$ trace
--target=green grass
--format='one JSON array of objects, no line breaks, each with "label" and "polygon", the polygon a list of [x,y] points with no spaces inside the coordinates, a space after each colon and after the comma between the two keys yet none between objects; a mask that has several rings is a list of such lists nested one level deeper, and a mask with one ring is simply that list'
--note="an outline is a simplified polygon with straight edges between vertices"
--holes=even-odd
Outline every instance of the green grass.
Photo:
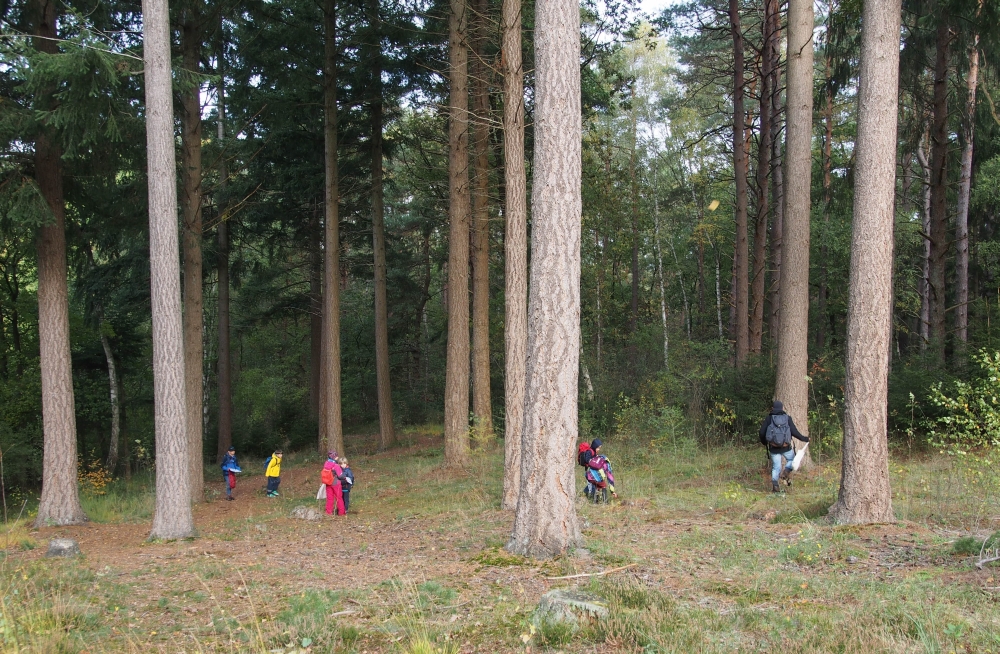
[{"label": "green grass", "polygon": [[[892,462],[890,472],[898,524],[886,527],[840,527],[829,524],[825,512],[836,498],[840,470],[831,464],[797,476],[788,492],[772,494],[759,449],[695,450],[684,440],[675,448],[622,455],[611,441],[606,448],[615,464],[620,500],[606,506],[577,502],[589,557],[577,552],[551,561],[532,561],[503,551],[509,518],[498,510],[503,456],[497,447],[475,452],[465,473],[443,470],[441,448],[351,459],[360,482],[352,497],[355,531],[339,534],[337,544],[362,557],[385,547],[378,530],[408,535],[426,548],[407,550],[391,563],[392,577],[364,579],[348,588],[336,586],[336,559],[324,576],[284,567],[273,558],[272,538],[301,538],[302,548],[330,547],[309,543],[328,538],[330,527],[288,521],[287,511],[302,500],[284,499],[249,517],[233,518],[192,543],[177,544],[178,559],[153,557],[132,575],[114,575],[83,559],[41,560],[31,548],[42,545],[25,519],[8,525],[0,575],[0,651],[169,651],[183,649],[250,652],[295,651],[426,653],[551,651],[740,652],[1000,652],[1000,570],[977,571],[972,564],[981,549],[995,547],[996,473],[965,469],[940,456]],[[577,628],[531,621],[538,592],[561,585],[578,586],[603,597],[611,609],[610,619],[585,621]],[[94,522],[128,522],[147,519],[152,508],[151,479],[135,477],[130,484],[114,482],[105,495],[84,498]],[[266,559],[237,571],[222,557],[201,555],[215,545],[226,551],[254,550]],[[423,564],[433,541],[445,545],[453,564],[439,567]],[[542,582],[541,578],[593,572],[629,565],[627,569],[606,576]],[[316,467],[312,456],[288,457],[282,466]],[[134,588],[163,588],[139,604]],[[197,583],[176,581],[181,571],[195,576]]]}]

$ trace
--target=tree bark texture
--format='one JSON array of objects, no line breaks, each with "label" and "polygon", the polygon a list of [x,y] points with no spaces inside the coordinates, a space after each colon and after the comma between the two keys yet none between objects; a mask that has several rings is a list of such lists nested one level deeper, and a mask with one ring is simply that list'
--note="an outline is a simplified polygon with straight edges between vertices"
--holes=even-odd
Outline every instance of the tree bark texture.
[{"label": "tree bark texture", "polygon": [[103,331],[104,325],[102,324],[101,341],[108,367],[111,413],[111,429],[108,452],[106,463],[106,469],[113,475],[118,465],[120,439],[121,435],[121,424],[120,385],[115,361],[109,338]]},{"label": "tree bark texture", "polygon": [[319,209],[318,204],[314,209],[311,224],[312,231],[310,285],[310,410],[313,418],[318,424],[319,416],[322,345],[322,302],[323,258],[323,245],[324,235],[319,216]]},{"label": "tree bark texture", "polygon": [[[767,268],[767,240],[768,230],[771,126],[770,113],[773,77],[772,70],[774,65],[769,32],[772,28],[772,21],[770,15],[765,15],[763,41],[761,52],[761,88],[759,106],[759,120],[760,126],[757,157],[756,178],[757,201],[753,243],[753,269],[751,279],[751,313],[749,319],[749,352],[759,354],[762,350],[765,300],[765,287]],[[765,13],[772,4],[765,2]]]},{"label": "tree bark texture", "polygon": [[[917,147],[917,158],[922,171],[923,182],[922,207],[922,220],[923,242],[921,261],[921,278],[918,284],[918,291],[921,301],[919,318],[920,352],[926,352],[930,339],[930,301],[929,269],[931,241],[930,239],[931,229],[931,173],[930,164],[927,158],[923,140]],[[929,133],[925,133],[924,140],[929,140]]]},{"label": "tree bark texture", "polygon": [[468,160],[468,86],[467,11],[466,0],[451,0],[449,26],[449,70],[450,86],[449,109],[449,219],[448,300],[448,332],[447,336],[444,433],[445,447],[445,465],[460,466],[467,464],[469,453],[469,374],[470,363],[469,312],[469,255],[470,199]]},{"label": "tree bark texture", "polygon": [[[181,155],[184,270],[183,298],[184,308],[183,315],[187,429],[192,502],[204,501],[203,440],[202,422],[203,390],[203,261],[201,245],[202,233],[202,128],[199,85],[193,85],[181,94]],[[202,32],[197,16],[189,14],[181,28],[182,65],[191,75],[199,73]]]},{"label": "tree bark texture", "polygon": [[[829,9],[826,36],[826,44],[824,56],[825,73],[823,119],[824,125],[824,134],[822,156],[823,218],[824,236],[830,221],[830,213],[832,197],[831,179],[832,157],[833,113],[834,90],[832,78],[832,55],[830,51],[830,21],[836,6],[831,2]],[[816,335],[816,347],[821,352],[826,347],[827,316],[828,276],[827,262],[829,250],[826,238],[822,238],[820,248],[820,277],[817,298],[817,311],[818,317]]]},{"label": "tree bark texture", "polygon": [[[218,204],[220,214],[217,234],[218,246],[217,258],[218,292],[218,360],[217,364],[218,412],[217,461],[221,461],[232,441],[232,408],[230,314],[230,244],[228,207],[221,200]],[[218,113],[217,134],[221,146],[224,142],[225,134],[224,72],[221,65],[223,55],[220,50],[219,59]],[[224,149],[219,157],[219,190],[224,199],[228,180],[228,170]]]},{"label": "tree bark texture", "polygon": [[319,451],[332,450],[340,454],[344,451],[341,405],[340,293],[339,183],[338,152],[336,41],[336,0],[325,0],[324,9],[325,28],[324,77],[324,113],[325,117],[324,138],[325,167],[324,270],[322,320],[320,417],[319,430]]},{"label": "tree bark texture", "polygon": [[783,232],[784,202],[784,191],[782,157],[781,100],[781,73],[780,56],[781,24],[779,0],[766,0],[766,12],[770,22],[768,47],[772,63],[772,73],[770,107],[768,118],[771,124],[770,156],[772,195],[774,210],[773,221],[771,225],[769,250],[771,273],[769,305],[769,323],[768,328],[772,351],[777,350],[780,331],[780,289],[781,247]]},{"label": "tree bark texture", "polygon": [[472,365],[473,417],[476,437],[484,444],[493,438],[490,361],[489,313],[490,303],[489,264],[489,140],[490,106],[487,75],[489,70],[485,63],[488,22],[488,0],[473,0],[472,60],[471,69],[473,97],[473,116],[472,146],[474,158],[472,200],[473,253],[472,268]]},{"label": "tree bark texture", "polygon": [[538,0],[535,26],[536,75],[535,150],[532,207],[533,223],[528,332],[528,353],[525,425],[522,441],[521,487],[512,536],[506,549],[526,556],[541,557],[555,556],[583,542],[575,510],[575,447],[578,434],[578,392],[580,331],[581,209],[581,108],[579,4],[574,0]]},{"label": "tree bark texture", "polygon": [[733,322],[736,365],[741,366],[746,359],[749,351],[748,296],[749,271],[748,260],[748,190],[747,186],[748,158],[745,145],[744,72],[744,40],[741,21],[739,0],[729,0],[729,16],[734,48],[733,99],[733,148],[736,202],[735,211],[735,239],[733,297],[735,318]]},{"label": "tree bark texture", "polygon": [[190,492],[189,442],[187,437],[185,372],[182,323],[176,185],[169,19],[167,0],[143,0],[143,35],[144,47],[150,231],[150,252],[156,470],[156,502],[150,539],[177,539],[193,536],[194,530]]},{"label": "tree bark texture", "polygon": [[521,450],[524,410],[527,340],[527,209],[524,137],[524,89],[522,59],[521,0],[502,0],[502,53],[504,96],[503,120],[505,195],[505,385],[504,476],[502,508],[512,510],[516,509],[520,488]]},{"label": "tree bark texture", "polygon": [[[970,196],[974,147],[975,113],[979,66],[979,33],[973,35],[969,51],[969,68],[966,81],[967,93],[963,130],[964,142],[961,157],[961,168],[958,193],[955,240],[956,256],[955,270],[956,280],[956,299],[955,330],[957,347],[963,348],[968,340],[969,266],[969,244],[968,215]],[[982,0],[978,6],[982,8]]]},{"label": "tree bark texture", "polygon": [[[78,496],[75,406],[71,361],[65,228],[65,211],[61,160],[62,152],[55,135],[44,126],[35,141],[35,177],[39,190],[52,213],[52,222],[41,227],[36,241],[38,277],[39,342],[42,398],[43,454],[42,492],[35,526],[78,524],[87,521]],[[40,38],[34,40],[35,48],[51,54],[57,53],[57,17],[60,5],[52,0],[35,0],[35,32]],[[39,100],[40,105],[51,105],[54,99],[48,94]]]},{"label": "tree bark texture", "polygon": [[944,363],[946,331],[946,262],[948,251],[947,228],[947,155],[949,143],[948,112],[948,77],[951,39],[952,35],[949,20],[944,16],[940,16],[935,39],[936,52],[933,97],[933,122],[931,136],[931,180],[930,189],[931,211],[930,217],[929,292],[929,338],[931,351],[939,362]]},{"label": "tree bark texture", "polygon": [[787,126],[786,153],[788,177],[784,182],[785,206],[783,221],[780,302],[781,311],[775,398],[781,401],[803,434],[808,436],[808,342],[811,155],[813,80],[813,5],[811,0],[790,0],[788,14]]},{"label": "tree bark texture", "polygon": [[837,523],[881,523],[894,521],[888,472],[887,419],[887,388],[892,315],[892,279],[893,253],[897,118],[897,101],[901,0],[865,0],[863,12],[862,48],[859,93],[858,134],[855,150],[857,162],[848,305],[843,464],[839,497],[829,513]]},{"label": "tree bark texture", "polygon": [[383,128],[382,76],[379,6],[379,0],[368,0],[369,23],[372,28],[372,50],[370,54],[373,67],[372,80],[371,124],[372,213],[375,307],[375,327],[376,371],[380,435],[379,446],[383,450],[395,444],[389,358],[385,224],[384,220],[382,132]]}]

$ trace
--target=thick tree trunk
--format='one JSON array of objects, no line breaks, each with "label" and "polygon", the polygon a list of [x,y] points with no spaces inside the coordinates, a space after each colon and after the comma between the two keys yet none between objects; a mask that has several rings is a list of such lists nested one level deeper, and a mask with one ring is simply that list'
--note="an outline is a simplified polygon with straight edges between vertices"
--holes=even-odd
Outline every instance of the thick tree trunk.
[{"label": "thick tree trunk", "polygon": [[505,391],[504,476],[502,508],[512,511],[516,508],[520,489],[521,445],[523,430],[527,341],[527,219],[524,138],[524,88],[522,62],[521,0],[502,0],[501,28],[504,95],[503,123],[505,196]]},{"label": "thick tree trunk", "polygon": [[[52,213],[53,222],[40,228],[36,244],[37,250],[40,369],[41,374],[43,443],[43,467],[42,490],[35,526],[79,524],[86,520],[78,495],[75,407],[71,362],[64,202],[61,159],[62,152],[55,135],[44,128],[35,141],[35,178],[41,193]],[[37,13],[35,27],[38,37],[34,44],[41,52],[58,53],[56,23],[60,5],[50,0],[36,0],[34,8]],[[40,98],[39,103],[51,103],[51,97]]]},{"label": "thick tree trunk", "polygon": [[931,351],[940,363],[944,363],[946,332],[946,262],[948,250],[947,231],[947,155],[949,143],[948,112],[948,81],[950,46],[952,36],[949,19],[940,15],[935,42],[936,52],[933,97],[933,124],[931,138],[931,182],[930,186],[931,204],[929,271],[929,334]]},{"label": "thick tree trunk", "polygon": [[150,539],[177,539],[194,536],[190,489],[191,482],[186,421],[185,383],[177,218],[176,175],[173,122],[173,102],[171,86],[169,18],[167,0],[143,0],[143,37],[144,47],[150,231],[150,252],[156,466],[156,503]]},{"label": "thick tree trunk", "polygon": [[[969,53],[969,69],[966,80],[967,92],[963,130],[964,141],[961,159],[961,169],[958,193],[955,240],[956,256],[955,270],[956,280],[956,309],[955,322],[956,344],[959,349],[964,349],[968,340],[969,266],[969,243],[968,220],[974,146],[975,112],[979,65],[979,34],[973,34]],[[979,0],[979,7],[981,10],[983,0]]]},{"label": "thick tree trunk", "polygon": [[469,453],[469,367],[469,255],[470,199],[468,159],[468,54],[466,38],[467,14],[466,0],[451,0],[451,11],[449,25],[449,69],[450,87],[449,110],[449,205],[448,324],[445,399],[445,465],[460,466],[467,464]]},{"label": "thick tree trunk", "polygon": [[580,330],[581,146],[580,24],[578,3],[574,0],[539,0],[536,4],[535,49],[537,74],[534,173],[532,207],[533,223],[528,338],[527,400],[522,451],[521,487],[512,536],[506,549],[524,555],[538,557],[555,556],[583,542],[575,509],[574,451],[578,434],[578,393]]},{"label": "thick tree trunk", "polygon": [[336,35],[336,0],[325,0],[324,103],[325,202],[324,225],[324,268],[321,357],[321,391],[320,396],[319,451],[332,450],[340,454],[344,451],[341,404],[340,292],[339,184],[338,151]]},{"label": "thick tree trunk", "polygon": [[780,300],[781,313],[775,394],[775,398],[783,402],[786,410],[802,433],[808,436],[808,343],[811,153],[813,84],[813,0],[789,0],[787,98],[787,122],[786,153],[789,175],[784,187],[785,203],[782,248]]},{"label": "thick tree trunk", "polygon": [[490,108],[485,60],[488,23],[488,1],[474,0],[474,18],[471,73],[472,77],[474,124],[472,147],[474,156],[472,206],[473,243],[472,320],[472,363],[473,417],[476,436],[483,445],[493,439],[492,408],[490,381],[490,361],[489,316],[490,298],[489,275],[489,160],[488,156],[489,140]]},{"label": "thick tree trunk", "polygon": [[[204,501],[203,441],[202,422],[203,388],[203,262],[201,246],[202,232],[202,154],[201,150],[202,132],[200,93],[199,85],[194,85],[181,95],[181,154],[184,268],[183,313],[187,430],[192,502]],[[198,16],[189,15],[181,27],[182,59],[184,68],[191,74],[197,74],[200,68],[201,30]]]},{"label": "thick tree trunk", "polygon": [[[217,461],[221,461],[232,441],[232,409],[230,315],[230,282],[229,267],[230,245],[228,208],[220,201],[219,210],[217,266],[218,284],[218,361],[217,365],[218,385],[218,410]],[[220,49],[219,60],[218,112],[217,133],[220,146],[224,143],[225,133],[224,71],[222,65],[222,54]],[[219,190],[224,198],[228,182],[228,170],[224,151],[219,157]]]},{"label": "thick tree trunk", "polygon": [[742,366],[749,352],[748,295],[749,272],[748,261],[748,216],[747,212],[748,194],[747,184],[748,158],[745,145],[744,72],[744,40],[742,31],[739,0],[729,0],[729,17],[734,46],[733,103],[733,148],[736,202],[735,213],[735,240],[733,298],[735,315],[733,322],[736,366]]},{"label": "thick tree trunk", "polygon": [[897,117],[897,99],[901,0],[865,0],[863,12],[862,48],[859,92],[858,135],[855,150],[857,162],[848,311],[843,458],[842,476],[838,499],[829,512],[837,523],[882,523],[894,521],[888,472],[887,421],[887,389],[892,306],[891,301],[893,253]]},{"label": "thick tree trunk", "polygon": [[380,0],[368,0],[369,23],[372,30],[371,44],[373,48],[370,54],[373,65],[371,93],[372,99],[370,110],[371,118],[372,214],[374,266],[376,371],[380,434],[379,447],[384,450],[395,444],[389,358],[386,255],[383,190],[383,156],[382,149],[383,113],[381,77],[382,73],[379,8]]},{"label": "thick tree trunk", "polygon": [[[767,267],[767,248],[769,201],[770,157],[771,130],[770,111],[773,78],[772,69],[774,65],[769,47],[771,23],[770,16],[765,16],[763,42],[762,48],[761,87],[759,106],[759,119],[760,125],[756,174],[757,207],[753,243],[753,270],[751,280],[751,312],[749,326],[749,351],[759,355],[762,351],[765,299],[765,287]],[[765,10],[771,5],[765,2]]]},{"label": "thick tree trunk", "polygon": [[108,452],[106,463],[106,469],[113,475],[118,465],[121,433],[120,387],[117,370],[109,338],[103,331],[102,325],[101,341],[108,367],[111,414],[111,429]]}]

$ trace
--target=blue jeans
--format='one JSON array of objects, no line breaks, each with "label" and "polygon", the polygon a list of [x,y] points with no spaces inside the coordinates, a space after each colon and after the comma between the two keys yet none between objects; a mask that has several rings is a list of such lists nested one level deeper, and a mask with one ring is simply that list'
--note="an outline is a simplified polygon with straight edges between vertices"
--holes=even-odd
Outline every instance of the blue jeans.
[{"label": "blue jeans", "polygon": [[280,481],[280,477],[266,477],[267,481],[267,492],[276,492],[278,488]]},{"label": "blue jeans", "polygon": [[769,451],[769,455],[772,463],[772,482],[777,484],[781,471],[783,458],[788,459],[785,468],[790,473],[793,469],[794,449],[790,449],[781,453],[774,453]]}]

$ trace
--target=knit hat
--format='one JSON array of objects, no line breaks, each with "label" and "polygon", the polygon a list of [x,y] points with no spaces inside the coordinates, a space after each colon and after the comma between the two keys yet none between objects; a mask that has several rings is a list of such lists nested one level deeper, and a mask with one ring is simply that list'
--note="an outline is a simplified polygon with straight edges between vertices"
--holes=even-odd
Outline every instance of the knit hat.
[{"label": "knit hat", "polygon": [[592,442],[591,445],[591,449],[595,450],[603,445],[603,441],[599,438],[595,438]]},{"label": "knit hat", "polygon": [[229,446],[227,450],[227,452],[235,452],[235,447],[233,446]]},{"label": "knit hat", "polygon": [[775,400],[772,407],[772,413],[781,413],[785,410],[783,408],[783,404],[781,401]]}]

